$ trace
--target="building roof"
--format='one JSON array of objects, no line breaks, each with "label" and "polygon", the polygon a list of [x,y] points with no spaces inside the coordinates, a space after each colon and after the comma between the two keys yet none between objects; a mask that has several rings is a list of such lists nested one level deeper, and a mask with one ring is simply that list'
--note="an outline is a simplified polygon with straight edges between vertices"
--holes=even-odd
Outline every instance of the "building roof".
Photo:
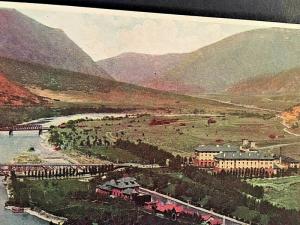
[{"label": "building roof", "polygon": [[135,189],[131,188],[128,188],[124,190],[123,193],[123,194],[130,195],[134,194],[138,194],[137,190],[136,192]]},{"label": "building roof", "polygon": [[249,151],[251,152],[223,152],[219,154],[215,155],[216,160],[217,159],[221,159],[226,160],[224,159],[231,160],[274,160],[274,157],[270,155],[265,154],[260,152],[253,152]]},{"label": "building roof", "polygon": [[113,188],[124,189],[139,187],[140,185],[137,183],[135,178],[129,177],[125,177],[127,178],[123,178],[116,180],[112,180],[108,181],[101,185],[98,185],[97,188],[99,188],[103,190],[111,191]]},{"label": "building roof", "polygon": [[124,177],[126,178],[122,178],[115,181],[116,182],[111,185],[111,186],[119,189],[123,189],[139,187],[140,185],[137,183],[135,178],[129,177]]},{"label": "building roof", "polygon": [[239,151],[239,147],[235,146],[225,145],[201,145],[197,147],[194,150],[198,152],[234,152]]},{"label": "building roof", "polygon": [[101,185],[99,185],[96,187],[102,190],[109,191],[113,190],[112,189],[111,186],[107,183],[110,183],[108,182],[105,183]]},{"label": "building roof", "polygon": [[166,203],[158,202],[156,205],[156,209],[161,212],[170,211],[175,210],[177,212],[175,213],[180,213],[184,211],[184,210],[183,206],[178,205],[174,203],[164,204]]},{"label": "building roof", "polygon": [[289,163],[299,163],[299,161],[293,158],[286,156],[282,155],[281,158],[282,162]]}]

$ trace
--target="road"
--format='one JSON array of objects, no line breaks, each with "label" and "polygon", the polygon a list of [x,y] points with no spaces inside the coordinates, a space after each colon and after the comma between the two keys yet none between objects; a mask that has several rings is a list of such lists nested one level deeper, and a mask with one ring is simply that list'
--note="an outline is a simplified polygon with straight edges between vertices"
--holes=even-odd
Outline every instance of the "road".
[{"label": "road", "polygon": [[257,147],[258,150],[270,149],[283,147],[287,146],[300,144],[300,142],[292,142],[294,143],[279,144],[272,145],[263,147]]},{"label": "road", "polygon": [[[288,125],[283,121],[283,122],[280,123],[285,127],[283,130],[284,132],[297,137],[300,137],[300,134],[294,133],[288,130],[289,129],[292,127]],[[276,117],[281,119],[283,119],[279,116]]]},{"label": "road", "polygon": [[235,103],[229,101],[225,101],[211,98],[201,97],[200,98],[207,100],[214,101],[219,103],[226,104],[234,106],[236,106],[249,109],[253,109],[258,110],[271,112],[276,113],[281,113],[282,111],[270,109],[259,107],[258,107],[254,105],[247,105],[243,104]]},{"label": "road", "polygon": [[289,128],[284,128],[283,131],[291,135],[293,135],[299,137],[300,137],[300,134],[297,134],[292,132],[287,129]]}]

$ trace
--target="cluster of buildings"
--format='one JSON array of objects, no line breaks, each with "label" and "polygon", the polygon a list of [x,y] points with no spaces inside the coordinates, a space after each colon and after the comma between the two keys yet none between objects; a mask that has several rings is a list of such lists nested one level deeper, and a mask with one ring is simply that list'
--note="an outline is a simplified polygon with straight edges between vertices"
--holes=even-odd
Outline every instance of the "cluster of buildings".
[{"label": "cluster of buildings", "polygon": [[[158,200],[159,199],[153,200],[151,195],[143,193],[140,189],[140,185],[137,182],[135,178],[131,177],[126,177],[119,179],[115,180],[113,179],[102,184],[96,186],[96,193],[100,196],[104,196],[114,198],[120,198],[125,200],[132,201],[150,211],[154,210],[158,215],[168,213],[172,213],[172,219],[176,220],[178,215],[179,216],[182,214],[193,216],[195,215],[195,211],[190,210],[186,207],[177,203],[163,200],[164,199]],[[209,214],[205,214],[203,215],[199,215],[199,219],[205,222],[200,224],[211,225],[222,225],[222,220],[213,216]]]},{"label": "cluster of buildings", "polygon": [[198,167],[203,168],[212,169],[214,172],[219,173],[223,171],[238,172],[240,173],[245,171],[245,170],[259,173],[260,170],[269,175],[276,174],[278,169],[299,168],[300,166],[300,162],[291,158],[283,156],[277,156],[268,154],[257,150],[255,142],[243,138],[241,146],[221,145],[202,145],[195,148],[193,160],[193,164]]}]

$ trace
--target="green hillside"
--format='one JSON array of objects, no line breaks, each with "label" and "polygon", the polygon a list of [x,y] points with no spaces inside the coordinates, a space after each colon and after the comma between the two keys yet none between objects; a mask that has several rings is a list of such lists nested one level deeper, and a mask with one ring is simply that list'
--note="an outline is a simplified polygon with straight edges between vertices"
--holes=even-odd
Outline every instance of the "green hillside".
[{"label": "green hillside", "polygon": [[133,85],[126,85],[123,83],[113,81],[108,79],[104,79],[98,76],[89,75],[50,67],[38,64],[29,63],[0,57],[0,71],[6,74],[12,80],[26,86],[35,86],[56,91],[68,91],[72,90],[88,92],[98,91],[103,92],[107,92],[115,88],[123,88],[129,91]]},{"label": "green hillside", "polygon": [[228,105],[209,100],[187,96],[141,87],[134,85],[101,78],[97,76],[90,75],[53,68],[37,64],[32,64],[4,58],[0,58],[0,72],[6,73],[7,78],[28,88],[37,95],[51,99],[60,100],[59,105],[64,102],[80,104],[101,105],[112,107],[130,108],[151,109],[170,110],[176,112],[184,112],[191,113],[196,109],[208,112],[218,112],[234,108],[236,108]]},{"label": "green hillside", "polygon": [[300,68],[296,68],[286,71],[282,72],[273,76],[257,77],[246,80],[236,84],[229,88],[228,93],[239,94],[285,94],[283,95],[292,94],[299,95],[300,85]]},{"label": "green hillside", "polygon": [[279,72],[300,66],[300,50],[299,46],[300,38],[300,31],[295,29],[268,28],[270,29],[261,29],[253,30],[237,34],[224,39],[216,43],[200,49],[194,52],[187,54],[183,61],[164,75],[164,80],[179,80],[186,84],[197,84],[203,86],[208,91],[222,91],[234,84],[240,81],[253,77],[261,75],[279,73]]}]

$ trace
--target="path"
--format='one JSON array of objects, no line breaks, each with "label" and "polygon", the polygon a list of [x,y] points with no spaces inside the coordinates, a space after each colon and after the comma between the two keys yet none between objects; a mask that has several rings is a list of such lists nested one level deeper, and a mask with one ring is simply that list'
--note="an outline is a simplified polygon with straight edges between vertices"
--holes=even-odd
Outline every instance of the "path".
[{"label": "path", "polygon": [[113,143],[117,141],[117,138],[113,136],[112,132],[106,132],[105,135],[107,137],[108,141],[111,141],[109,142]]},{"label": "path", "polygon": [[300,134],[297,134],[292,132],[287,129],[289,128],[284,128],[283,131],[291,135],[293,135],[297,137],[300,137]]},{"label": "path", "polygon": [[258,150],[271,149],[276,148],[283,147],[287,146],[300,144],[300,142],[292,142],[294,143],[279,144],[272,145],[263,147],[257,147]]},{"label": "path", "polygon": [[[289,129],[292,127],[288,125],[284,122],[286,121],[282,121],[281,123],[285,128],[283,130],[284,132],[297,137],[300,137],[300,134],[294,133],[288,130]],[[278,118],[283,119],[279,116],[276,117]]]},{"label": "path", "polygon": [[264,111],[279,113],[283,112],[282,111],[270,109],[259,107],[258,107],[254,105],[247,105],[243,104],[235,103],[229,101],[225,101],[211,98],[201,97],[200,98],[207,100],[213,101],[224,104],[228,104],[229,105],[241,107],[250,109],[254,109]]}]

